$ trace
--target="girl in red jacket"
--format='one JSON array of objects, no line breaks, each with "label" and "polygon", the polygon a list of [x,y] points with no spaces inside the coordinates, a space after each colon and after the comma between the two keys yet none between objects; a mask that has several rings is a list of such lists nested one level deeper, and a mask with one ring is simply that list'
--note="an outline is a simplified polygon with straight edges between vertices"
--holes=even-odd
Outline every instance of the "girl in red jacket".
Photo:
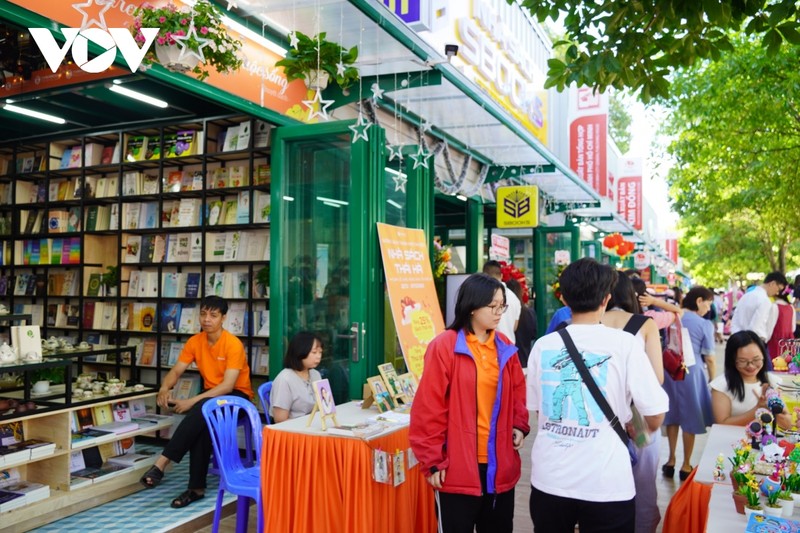
[{"label": "girl in red jacket", "polygon": [[465,280],[458,292],[453,323],[432,341],[426,350],[424,371],[411,411],[410,438],[412,449],[435,492],[440,530],[445,533],[456,532],[509,532],[513,530],[514,488],[521,475],[521,460],[518,452],[529,429],[525,381],[515,345],[495,329],[507,307],[503,284],[486,274],[474,274]]}]

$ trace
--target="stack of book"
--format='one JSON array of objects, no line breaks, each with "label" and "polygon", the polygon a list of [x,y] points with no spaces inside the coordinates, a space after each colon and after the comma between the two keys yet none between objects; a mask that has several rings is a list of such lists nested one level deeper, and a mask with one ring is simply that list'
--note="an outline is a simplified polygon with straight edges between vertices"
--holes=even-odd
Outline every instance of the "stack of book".
[{"label": "stack of book", "polygon": [[[3,490],[5,491],[22,495],[25,505],[29,504],[48,498],[50,495],[50,487],[46,484],[28,481],[19,481],[4,487]],[[12,500],[16,503],[16,499]]]}]

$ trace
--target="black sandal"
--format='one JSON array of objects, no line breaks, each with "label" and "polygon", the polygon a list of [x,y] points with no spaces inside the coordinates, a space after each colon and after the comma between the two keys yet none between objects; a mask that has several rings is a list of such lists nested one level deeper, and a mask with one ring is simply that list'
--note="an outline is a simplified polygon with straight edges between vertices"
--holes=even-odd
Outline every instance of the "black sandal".
[{"label": "black sandal", "polygon": [[161,482],[164,476],[164,472],[156,466],[154,465],[141,477],[139,481],[146,488],[151,489],[157,487]]},{"label": "black sandal", "polygon": [[674,465],[670,465],[664,464],[662,467],[662,473],[665,477],[669,478],[673,478],[674,477],[675,469]]},{"label": "black sandal", "polygon": [[204,494],[199,494],[190,489],[185,491],[171,502],[171,508],[183,508],[196,501],[204,498]]}]

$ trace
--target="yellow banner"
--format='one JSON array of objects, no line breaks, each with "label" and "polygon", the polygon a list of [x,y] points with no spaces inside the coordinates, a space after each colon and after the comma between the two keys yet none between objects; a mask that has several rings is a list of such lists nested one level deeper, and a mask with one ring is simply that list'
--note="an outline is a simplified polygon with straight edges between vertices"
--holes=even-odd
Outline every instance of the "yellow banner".
[{"label": "yellow banner", "polygon": [[407,368],[419,379],[421,377],[424,364],[424,355],[428,344],[433,338],[444,330],[444,323],[436,293],[428,250],[428,245],[423,231],[377,223],[388,293],[394,320]]},{"label": "yellow banner", "polygon": [[538,226],[538,186],[509,186],[498,188],[496,193],[497,223],[497,228],[530,228]]}]

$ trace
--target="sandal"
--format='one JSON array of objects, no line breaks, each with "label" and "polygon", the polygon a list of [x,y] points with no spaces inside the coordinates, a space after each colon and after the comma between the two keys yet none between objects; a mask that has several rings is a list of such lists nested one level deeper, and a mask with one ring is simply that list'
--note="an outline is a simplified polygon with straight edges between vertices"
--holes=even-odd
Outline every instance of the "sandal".
[{"label": "sandal", "polygon": [[664,464],[662,467],[662,473],[665,477],[669,478],[673,478],[674,476],[675,470],[674,465],[670,465]]},{"label": "sandal", "polygon": [[691,474],[693,469],[688,471],[685,471],[681,469],[679,472],[679,478],[681,481],[685,481],[689,476]]},{"label": "sandal", "polygon": [[196,501],[204,498],[204,494],[199,494],[190,489],[185,491],[171,502],[171,508],[183,508]]},{"label": "sandal", "polygon": [[164,472],[156,466],[154,465],[139,479],[140,483],[146,488],[152,489],[158,486],[161,482],[164,476]]}]

